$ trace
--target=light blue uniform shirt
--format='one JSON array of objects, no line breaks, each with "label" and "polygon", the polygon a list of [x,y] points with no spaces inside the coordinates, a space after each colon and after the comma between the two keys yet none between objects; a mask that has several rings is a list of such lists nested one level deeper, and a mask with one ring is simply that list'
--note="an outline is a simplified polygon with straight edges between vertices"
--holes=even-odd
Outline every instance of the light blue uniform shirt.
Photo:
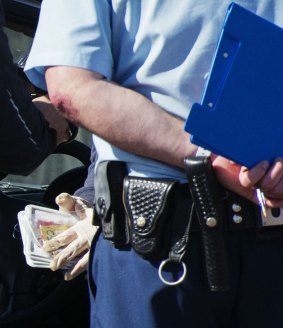
[{"label": "light blue uniform shirt", "polygon": [[[193,103],[200,101],[224,18],[230,1],[225,0],[86,0],[43,0],[39,25],[30,55],[26,65],[26,72],[31,81],[39,87],[45,90],[44,66],[62,65],[78,67],[99,72],[108,79],[142,94],[167,111],[185,120]],[[93,139],[99,155],[99,161],[112,160],[127,161],[130,172],[135,175],[178,179],[183,181],[185,177],[183,171],[167,165],[122,151],[94,135]],[[277,24],[283,27],[283,0],[244,0],[235,2]]]}]

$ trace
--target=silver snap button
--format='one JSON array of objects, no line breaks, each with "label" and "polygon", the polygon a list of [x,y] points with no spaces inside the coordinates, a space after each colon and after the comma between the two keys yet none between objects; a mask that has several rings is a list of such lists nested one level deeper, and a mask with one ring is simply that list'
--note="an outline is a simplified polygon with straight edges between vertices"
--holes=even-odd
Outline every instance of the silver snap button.
[{"label": "silver snap button", "polygon": [[146,223],[146,218],[142,216],[138,218],[137,219],[137,226],[140,227],[144,227]]},{"label": "silver snap button", "polygon": [[239,204],[234,203],[233,205],[232,203],[232,210],[236,213],[240,212],[242,208]]},{"label": "silver snap button", "polygon": [[233,215],[233,222],[237,224],[241,223],[243,221],[243,217],[238,215]]},{"label": "silver snap button", "polygon": [[217,221],[214,217],[210,217],[208,218],[207,218],[206,222],[207,226],[211,227],[215,227],[217,223]]}]

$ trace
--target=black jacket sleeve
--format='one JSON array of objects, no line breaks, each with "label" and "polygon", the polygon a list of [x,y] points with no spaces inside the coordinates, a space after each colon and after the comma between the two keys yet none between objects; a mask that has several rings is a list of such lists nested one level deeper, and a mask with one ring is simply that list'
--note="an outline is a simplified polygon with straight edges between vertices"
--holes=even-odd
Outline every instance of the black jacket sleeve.
[{"label": "black jacket sleeve", "polygon": [[48,123],[40,112],[33,105],[31,97],[19,76],[10,51],[7,38],[3,30],[3,8],[0,0],[0,171],[4,173],[11,174],[27,175],[39,165],[49,154],[53,152],[56,146],[56,131],[48,127]]}]

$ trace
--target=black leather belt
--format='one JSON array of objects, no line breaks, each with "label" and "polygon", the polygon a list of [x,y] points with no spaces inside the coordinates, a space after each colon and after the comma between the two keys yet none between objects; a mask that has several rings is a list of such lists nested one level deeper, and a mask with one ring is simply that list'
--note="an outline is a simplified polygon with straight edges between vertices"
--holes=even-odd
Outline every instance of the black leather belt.
[{"label": "black leather belt", "polygon": [[[224,223],[224,227],[226,231],[232,231],[255,230],[259,238],[267,239],[278,238],[283,238],[283,225],[278,224],[273,226],[262,226],[261,217],[261,210],[260,206],[229,190],[220,187],[222,190],[222,194],[221,199],[223,202],[226,214],[226,218]],[[191,231],[199,231],[200,227],[196,219],[192,221]],[[181,188],[189,189],[188,184],[184,184]]]},{"label": "black leather belt", "polygon": [[227,229],[231,231],[235,231],[247,229],[258,229],[258,223],[257,219],[260,215],[260,207],[244,198],[236,194],[226,190],[227,199],[225,200],[227,212]]},{"label": "black leather belt", "polygon": [[254,229],[257,233],[258,237],[264,239],[283,238],[283,225],[280,224],[272,226],[263,226],[261,219],[261,210],[260,206],[236,194],[226,190],[227,196],[227,230],[232,231],[239,231],[249,229]]}]

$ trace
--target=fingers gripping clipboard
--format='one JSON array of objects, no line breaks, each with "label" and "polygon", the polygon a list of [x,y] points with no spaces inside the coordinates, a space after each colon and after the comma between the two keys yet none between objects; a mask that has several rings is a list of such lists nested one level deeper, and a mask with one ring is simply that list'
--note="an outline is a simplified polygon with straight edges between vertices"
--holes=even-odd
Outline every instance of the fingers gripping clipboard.
[{"label": "fingers gripping clipboard", "polygon": [[193,105],[185,124],[185,130],[191,134],[191,142],[234,161],[241,165],[251,167],[263,160],[273,161],[276,157],[283,155],[283,29],[236,4],[232,3],[229,7],[224,21],[222,30],[212,64],[210,75],[205,88],[201,102]]}]

